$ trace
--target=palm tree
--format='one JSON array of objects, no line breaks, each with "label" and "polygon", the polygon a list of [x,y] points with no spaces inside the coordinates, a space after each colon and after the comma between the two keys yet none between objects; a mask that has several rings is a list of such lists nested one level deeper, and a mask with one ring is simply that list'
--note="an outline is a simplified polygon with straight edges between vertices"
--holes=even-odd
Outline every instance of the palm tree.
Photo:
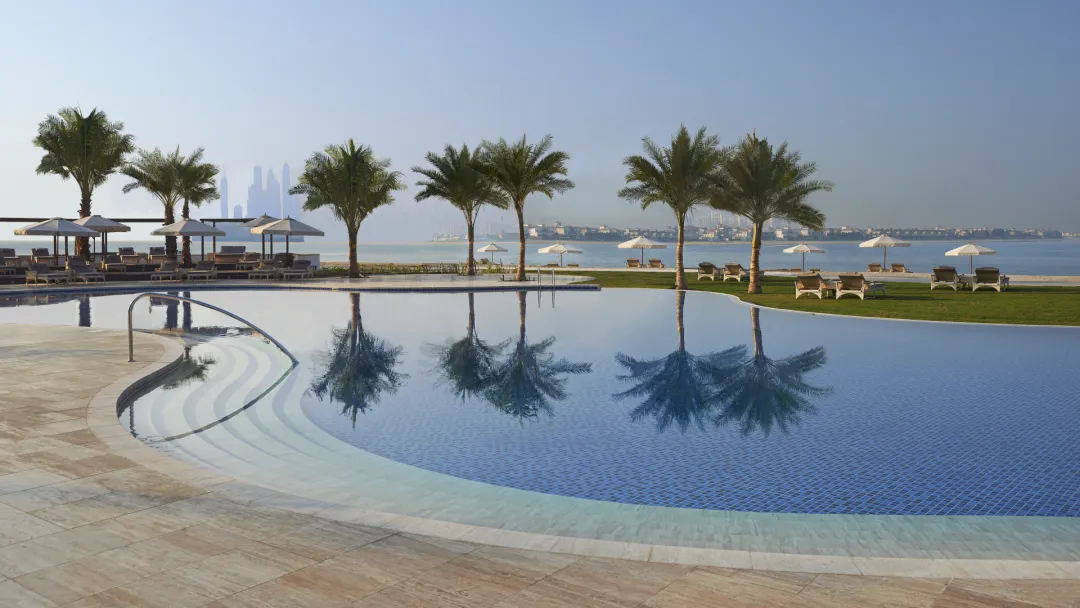
[{"label": "palm tree", "polygon": [[574,187],[574,183],[565,177],[568,173],[566,164],[570,157],[568,153],[560,151],[551,151],[553,139],[549,134],[535,144],[528,144],[525,136],[511,144],[501,138],[495,143],[484,141],[482,145],[482,169],[495,188],[503,194],[512,204],[517,216],[519,241],[519,256],[516,280],[525,281],[525,252],[524,205],[527,197],[534,193],[545,194],[550,200],[557,193],[563,193]]},{"label": "palm tree", "polygon": [[736,423],[744,436],[759,430],[767,436],[776,424],[785,435],[790,427],[799,423],[803,414],[813,414],[817,410],[810,399],[824,396],[831,392],[831,388],[813,386],[802,379],[805,374],[818,369],[827,362],[824,347],[813,348],[796,355],[777,360],[771,359],[764,354],[758,308],[753,307],[751,313],[754,347],[753,356],[742,363],[728,382],[722,385],[714,398],[723,404],[715,419],[717,425]]},{"label": "palm tree", "polygon": [[685,220],[694,207],[709,203],[720,180],[720,169],[723,152],[719,147],[719,136],[707,135],[704,127],[700,128],[692,139],[684,124],[671,140],[670,148],[660,148],[648,137],[643,138],[644,156],[637,155],[624,158],[623,163],[628,169],[625,179],[627,185],[617,194],[622,198],[639,203],[645,209],[658,202],[668,205],[674,212],[678,229],[676,256],[676,289],[686,289],[683,255]]},{"label": "palm tree", "polygon": [[786,141],[774,149],[767,139],[760,139],[752,132],[725,154],[723,183],[717,188],[711,204],[718,209],[729,211],[748,218],[754,226],[750,267],[749,293],[760,293],[759,264],[762,234],[765,222],[771,219],[790,220],[812,229],[820,229],[824,227],[825,215],[805,202],[811,194],[820,191],[832,192],[832,182],[809,179],[817,170],[816,163],[802,163],[800,153],[789,150]]},{"label": "palm tree", "polygon": [[466,218],[468,243],[467,266],[467,275],[475,275],[474,248],[475,223],[479,212],[484,205],[490,205],[504,210],[509,205],[505,196],[500,190],[495,189],[481,171],[482,167],[476,154],[471,153],[467,145],[463,144],[461,151],[457,150],[451,145],[446,146],[442,156],[430,152],[425,157],[432,168],[414,166],[411,170],[427,178],[415,184],[423,189],[414,197],[418,202],[431,198],[437,198],[445,200],[462,211]]},{"label": "palm tree", "polygon": [[[121,173],[134,180],[123,187],[123,192],[128,193],[137,189],[144,189],[160,201],[164,208],[164,226],[175,222],[175,206],[184,196],[183,169],[185,161],[178,148],[167,155],[162,153],[160,149],[155,148],[153,151],[139,150],[136,159],[123,167]],[[166,253],[169,260],[176,261],[176,236],[166,236]]]},{"label": "palm tree", "polygon": [[526,301],[524,292],[518,292],[519,310],[519,334],[517,342],[504,359],[496,363],[490,374],[490,380],[484,391],[484,397],[496,409],[519,419],[536,418],[540,412],[552,413],[551,400],[559,401],[566,398],[565,382],[568,374],[582,374],[591,372],[591,363],[573,363],[565,359],[556,359],[554,354],[548,352],[555,342],[555,337],[550,337],[538,343],[529,344],[526,339]]},{"label": "palm tree", "polygon": [[356,250],[358,232],[363,221],[378,208],[393,203],[393,191],[404,189],[401,173],[389,170],[392,162],[388,159],[377,159],[370,147],[363,146],[357,147],[350,138],[344,145],[330,145],[322,152],[316,152],[305,162],[305,169],[298,179],[290,194],[306,195],[304,209],[310,211],[329,206],[334,215],[344,223],[348,231],[349,247],[350,277],[359,277]]},{"label": "palm tree", "polygon": [[323,370],[312,382],[309,389],[320,401],[324,399],[342,404],[342,415],[349,415],[355,428],[357,413],[363,413],[376,404],[383,393],[393,394],[408,376],[395,370],[399,363],[403,350],[400,346],[393,346],[365,331],[362,325],[358,293],[350,293],[352,315],[348,325],[344,328],[333,330],[332,347],[316,356]]},{"label": "palm tree", "polygon": [[[184,159],[180,172],[181,186],[181,195],[183,200],[182,219],[190,219],[190,206],[198,207],[208,201],[220,199],[216,184],[216,178],[220,169],[214,164],[201,162],[205,150],[200,147]],[[182,261],[185,266],[191,266],[191,236],[183,236],[182,241]]]},{"label": "palm tree", "polygon": [[478,337],[476,330],[476,319],[473,293],[468,293],[469,314],[466,335],[460,339],[445,345],[429,345],[429,351],[437,361],[436,367],[442,379],[451,386],[456,396],[463,401],[483,393],[491,383],[497,359],[508,344],[509,340],[496,344],[489,344]]},{"label": "palm tree", "polygon": [[[105,113],[95,108],[85,116],[77,106],[60,109],[57,115],[49,115],[38,127],[38,133],[32,144],[46,151],[35,171],[39,174],[55,174],[66,180],[72,177],[80,188],[81,199],[79,217],[91,216],[91,199],[95,188],[105,183],[108,177],[123,166],[126,155],[134,151],[134,137],[123,133],[124,123],[109,121]],[[76,240],[75,255],[89,257],[90,251],[87,237],[80,237]]]},{"label": "palm tree", "polygon": [[617,399],[644,398],[632,411],[630,417],[635,422],[650,416],[655,419],[657,432],[663,432],[674,423],[684,433],[692,423],[702,431],[716,403],[714,396],[732,377],[746,353],[746,348],[742,345],[701,356],[690,354],[686,349],[683,316],[686,291],[676,291],[676,320],[678,343],[676,350],[663,357],[649,360],[636,359],[622,353],[616,354],[616,361],[628,372],[617,379],[636,383],[631,388],[613,396]]}]

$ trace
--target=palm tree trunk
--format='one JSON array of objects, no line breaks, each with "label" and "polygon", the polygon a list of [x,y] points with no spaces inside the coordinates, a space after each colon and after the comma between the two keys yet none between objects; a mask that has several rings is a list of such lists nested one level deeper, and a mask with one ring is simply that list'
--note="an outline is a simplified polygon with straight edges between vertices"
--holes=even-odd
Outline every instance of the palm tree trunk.
[{"label": "palm tree trunk", "polygon": [[91,327],[91,308],[89,295],[85,295],[80,298],[78,310],[79,322],[80,327]]},{"label": "palm tree trunk", "polygon": [[[180,248],[183,253],[181,255],[184,259],[184,266],[191,266],[191,237],[185,237],[180,239],[183,244]],[[191,213],[191,209],[188,205],[188,200],[184,199],[184,211],[180,213],[180,219],[189,219],[188,213]]]},{"label": "palm tree trunk", "polygon": [[526,295],[524,291],[519,291],[517,295],[518,296],[519,310],[519,341],[518,346],[519,350],[523,350],[526,342]]},{"label": "palm tree trunk", "polygon": [[677,300],[676,319],[679,342],[678,347],[680,352],[685,351],[684,311],[685,296],[686,294],[685,290],[679,290],[677,293]]},{"label": "palm tree trunk", "polygon": [[[75,240],[75,256],[85,258],[89,260],[91,256],[88,237],[77,237]],[[80,206],[79,213],[79,218],[89,217],[91,214],[91,197],[89,193],[83,193]]]},{"label": "palm tree trunk", "polygon": [[348,248],[349,246],[349,276],[352,278],[359,278],[360,274],[359,274],[356,249],[357,245],[357,236],[358,230],[350,230]]},{"label": "palm tree trunk", "polygon": [[678,235],[676,253],[676,283],[675,288],[678,290],[686,290],[686,281],[684,267],[684,233],[685,215],[677,215],[678,229]]},{"label": "palm tree trunk", "polygon": [[751,307],[751,317],[754,342],[754,354],[755,360],[763,355],[762,332],[761,332],[759,320],[759,309],[756,307]]},{"label": "palm tree trunk", "polygon": [[[190,236],[184,236],[182,239],[182,264],[185,266],[191,266]],[[182,219],[189,219],[189,202],[186,198],[183,203],[182,212]]]},{"label": "palm tree trunk", "polygon": [[476,319],[474,303],[474,294],[470,292],[468,295],[468,299],[469,311],[467,332],[471,337],[475,332],[475,325]]},{"label": "palm tree trunk", "polygon": [[526,243],[524,230],[523,209],[523,200],[519,204],[515,201],[515,209],[517,214],[519,238],[519,253],[518,266],[516,276],[516,280],[521,281],[526,281],[525,266],[525,251]]},{"label": "palm tree trunk", "polygon": [[[177,258],[176,236],[166,236],[165,240],[166,246],[166,255],[167,259],[175,262]],[[171,203],[165,206],[164,221],[165,225],[169,225],[175,222],[174,207]]]},{"label": "palm tree trunk", "polygon": [[468,245],[467,266],[467,270],[466,274],[469,276],[475,276],[476,272],[475,268],[474,247],[474,220],[466,214],[467,220],[467,235]]},{"label": "palm tree trunk", "polygon": [[755,222],[752,243],[752,252],[750,264],[750,275],[748,293],[761,293],[762,289],[760,284],[759,277],[760,254],[762,239],[763,222]]}]

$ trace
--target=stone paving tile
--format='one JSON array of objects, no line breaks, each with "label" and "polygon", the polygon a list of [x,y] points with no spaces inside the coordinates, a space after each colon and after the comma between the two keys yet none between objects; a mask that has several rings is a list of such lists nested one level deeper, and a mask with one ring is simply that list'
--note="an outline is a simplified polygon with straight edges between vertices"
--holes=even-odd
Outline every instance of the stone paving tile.
[{"label": "stone paving tile", "polygon": [[50,600],[36,593],[14,581],[9,580],[0,583],[0,599],[4,608],[48,608],[58,605]]}]

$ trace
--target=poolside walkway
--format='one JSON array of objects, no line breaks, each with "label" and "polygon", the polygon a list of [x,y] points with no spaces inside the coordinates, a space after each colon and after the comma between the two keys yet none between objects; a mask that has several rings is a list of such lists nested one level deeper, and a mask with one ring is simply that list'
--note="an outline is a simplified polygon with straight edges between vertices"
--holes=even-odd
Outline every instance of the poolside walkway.
[{"label": "poolside walkway", "polygon": [[422,536],[258,504],[262,489],[190,467],[142,446],[122,447],[134,442],[108,410],[124,389],[180,351],[177,343],[151,335],[136,335],[136,363],[126,363],[126,336],[121,332],[70,327],[0,325],[0,606],[68,606],[86,608],[124,606],[311,607],[472,606],[526,607],[859,606],[1070,608],[1080,606],[1080,580],[1014,581],[906,578],[774,572],[629,561],[495,547]]}]

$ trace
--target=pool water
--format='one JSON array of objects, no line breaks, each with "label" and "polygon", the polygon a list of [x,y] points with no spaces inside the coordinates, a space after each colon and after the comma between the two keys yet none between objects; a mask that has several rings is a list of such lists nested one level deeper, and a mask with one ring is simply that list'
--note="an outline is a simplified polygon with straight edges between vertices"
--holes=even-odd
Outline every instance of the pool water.
[{"label": "pool water", "polygon": [[[269,332],[301,360],[298,366],[251,332],[219,330],[237,324],[209,310],[160,302],[137,310],[138,328],[187,328],[194,337],[180,373],[121,413],[124,424],[150,444],[191,460],[212,459],[186,438],[209,427],[240,436],[243,418],[271,414],[283,402],[294,403],[317,431],[366,452],[432,472],[507,488],[618,503],[751,512],[832,514],[1080,516],[1080,398],[1071,386],[1080,331],[1070,328],[999,327],[841,318],[752,308],[715,294],[611,289],[589,293],[367,294],[286,292],[193,292],[192,296],[239,314]],[[115,295],[4,308],[0,322],[63,323],[123,328],[131,295]],[[288,445],[287,425],[273,431]]]}]

